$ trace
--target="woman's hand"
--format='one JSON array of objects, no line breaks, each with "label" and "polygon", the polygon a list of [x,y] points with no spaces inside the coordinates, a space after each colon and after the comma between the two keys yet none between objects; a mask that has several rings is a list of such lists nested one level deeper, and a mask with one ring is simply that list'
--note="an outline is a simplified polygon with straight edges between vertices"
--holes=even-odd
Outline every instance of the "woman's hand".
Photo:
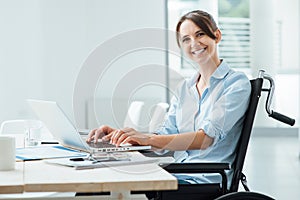
[{"label": "woman's hand", "polygon": [[110,140],[111,143],[116,145],[117,146],[128,143],[136,145],[150,145],[149,142],[149,141],[151,137],[149,134],[143,134],[131,128],[126,128],[122,129],[114,130],[102,138],[105,140]]},{"label": "woman's hand", "polygon": [[88,142],[92,142],[97,143],[100,138],[104,139],[106,138],[102,138],[106,135],[108,135],[115,131],[117,129],[112,128],[108,126],[101,126],[101,127],[94,129],[88,134],[88,137],[86,141]]},{"label": "woman's hand", "polygon": [[205,133],[202,129],[198,131],[194,132],[190,132],[181,134],[161,135],[149,134],[143,134],[131,128],[117,129],[112,128],[108,126],[102,126],[97,129],[91,131],[88,136],[87,142],[93,142],[97,143],[98,139],[102,137],[102,140],[109,141],[116,146],[120,146],[127,143],[135,145],[148,145],[154,147],[158,149],[164,149],[176,151],[201,149],[205,149],[213,144],[214,139],[209,137]]}]

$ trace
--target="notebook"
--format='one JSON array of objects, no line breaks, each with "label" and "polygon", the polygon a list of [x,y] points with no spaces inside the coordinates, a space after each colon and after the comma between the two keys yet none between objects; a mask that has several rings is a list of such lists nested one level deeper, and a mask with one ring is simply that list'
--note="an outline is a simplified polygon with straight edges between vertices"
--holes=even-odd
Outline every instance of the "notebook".
[{"label": "notebook", "polygon": [[117,147],[114,145],[100,141],[96,145],[93,143],[88,143],[84,140],[82,138],[80,134],[61,108],[57,103],[53,101],[49,101],[28,99],[27,101],[39,119],[44,122],[46,126],[52,134],[54,138],[58,140],[60,144],[66,147],[77,149],[91,153],[96,152],[115,152],[122,151],[143,150],[147,150],[151,149],[151,146],[139,146],[127,145]]}]

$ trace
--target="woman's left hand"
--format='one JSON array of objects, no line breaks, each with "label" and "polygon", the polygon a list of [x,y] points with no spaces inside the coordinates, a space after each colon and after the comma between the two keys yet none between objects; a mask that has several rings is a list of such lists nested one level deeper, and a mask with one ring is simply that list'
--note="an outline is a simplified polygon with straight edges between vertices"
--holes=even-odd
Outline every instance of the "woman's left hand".
[{"label": "woman's left hand", "polygon": [[125,129],[120,129],[116,130],[105,136],[104,137],[103,139],[108,140],[110,140],[111,143],[116,145],[117,146],[128,143],[136,145],[149,145],[150,135],[148,134],[143,134],[139,132],[134,129],[130,128],[123,128]]}]

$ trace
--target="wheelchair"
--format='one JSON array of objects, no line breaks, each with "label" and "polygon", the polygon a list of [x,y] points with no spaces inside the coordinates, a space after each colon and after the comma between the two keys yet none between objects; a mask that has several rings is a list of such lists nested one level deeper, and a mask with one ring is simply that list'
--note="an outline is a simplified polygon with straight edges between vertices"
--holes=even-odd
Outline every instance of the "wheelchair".
[{"label": "wheelchair", "polygon": [[[252,200],[272,200],[273,198],[262,194],[250,191],[247,185],[247,180],[242,171],[250,137],[261,92],[266,92],[268,93],[265,105],[266,113],[267,111],[269,117],[292,126],[295,124],[295,120],[270,109],[275,88],[274,81],[270,75],[266,74],[264,70],[260,70],[257,78],[249,81],[251,82],[251,92],[249,105],[245,115],[241,136],[236,147],[236,157],[234,162],[231,167],[228,163],[163,163],[159,165],[169,172],[174,174],[179,173],[218,173],[222,178],[222,183],[190,184],[178,184],[178,190],[172,191],[163,191],[155,192],[153,199],[160,200],[195,200],[203,199],[208,200],[212,199],[221,200],[243,200],[247,199]],[[233,174],[230,187],[227,187],[227,177],[225,171],[233,168]],[[263,88],[263,80],[269,80],[269,88]],[[245,191],[238,192],[238,188],[240,181],[244,187]]]}]

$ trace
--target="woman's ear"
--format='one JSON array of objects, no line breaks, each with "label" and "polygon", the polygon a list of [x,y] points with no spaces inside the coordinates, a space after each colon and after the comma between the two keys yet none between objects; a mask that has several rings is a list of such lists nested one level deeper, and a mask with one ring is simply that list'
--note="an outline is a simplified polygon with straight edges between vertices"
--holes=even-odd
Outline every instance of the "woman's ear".
[{"label": "woman's ear", "polygon": [[215,31],[216,40],[215,38],[216,43],[219,43],[221,41],[222,35],[221,31],[218,29]]}]

